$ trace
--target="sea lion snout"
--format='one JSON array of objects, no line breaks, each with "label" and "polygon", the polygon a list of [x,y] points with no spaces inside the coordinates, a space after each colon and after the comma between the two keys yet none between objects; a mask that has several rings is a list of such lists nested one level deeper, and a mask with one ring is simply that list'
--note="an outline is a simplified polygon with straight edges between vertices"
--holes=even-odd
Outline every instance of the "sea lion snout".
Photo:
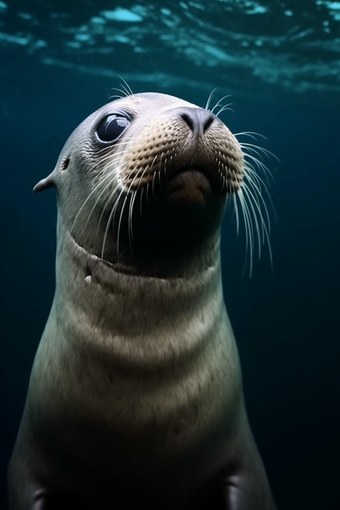
[{"label": "sea lion snout", "polygon": [[184,121],[189,127],[192,132],[193,138],[201,138],[214,121],[220,122],[217,116],[208,110],[202,108],[186,107],[181,107],[171,111],[174,115],[178,110],[178,114]]},{"label": "sea lion snout", "polygon": [[213,113],[208,110],[198,107],[181,105],[161,111],[156,111],[147,117],[148,122],[144,123],[143,118],[133,122],[130,129],[126,133],[126,141],[128,148],[120,160],[119,172],[122,183],[128,193],[151,186],[153,190],[158,186],[182,172],[192,169],[200,170],[210,181],[216,194],[225,196],[235,193],[240,187],[245,173],[243,155],[240,145],[225,124]]}]

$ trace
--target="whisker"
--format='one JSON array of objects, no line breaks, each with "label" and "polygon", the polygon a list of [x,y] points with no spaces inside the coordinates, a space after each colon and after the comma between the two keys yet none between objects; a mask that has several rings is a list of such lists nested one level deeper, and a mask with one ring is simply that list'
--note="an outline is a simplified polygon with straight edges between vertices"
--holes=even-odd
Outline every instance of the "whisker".
[{"label": "whisker", "polygon": [[[115,187],[110,194],[107,200],[105,205],[102,210],[100,218],[98,224],[97,228],[96,235],[98,235],[100,225],[107,206],[113,198],[116,192],[120,185],[120,184],[118,181]],[[109,172],[107,177],[113,176],[115,171],[117,170],[113,167],[110,171],[111,164],[107,164],[104,170]],[[110,183],[106,186],[104,191],[107,189],[110,184]]]},{"label": "whisker", "polygon": [[121,224],[123,216],[124,209],[128,198],[128,194],[126,194],[123,204],[121,209],[120,216],[118,224],[117,235],[117,260],[119,263],[119,244],[120,234]]},{"label": "whisker", "polygon": [[[164,151],[163,150],[160,156],[160,160],[159,162],[160,174],[162,170],[162,160],[164,155]],[[164,180],[167,181],[166,171],[166,167],[164,167]]]},{"label": "whisker", "polygon": [[146,199],[148,208],[150,207],[149,196],[149,188],[150,182],[148,182],[146,188]]},{"label": "whisker", "polygon": [[[132,195],[129,206],[128,219],[128,232],[129,244],[131,251],[132,255],[134,255],[133,250],[132,244],[133,238],[133,229],[132,225],[133,217],[132,219],[133,208],[134,202],[137,194],[137,190],[133,190]],[[131,183],[127,192],[127,195],[129,195],[134,184],[138,176],[139,171],[137,171]],[[119,230],[118,228],[118,233],[117,244],[119,247]],[[133,171],[137,170],[137,165]]]},{"label": "whisker", "polygon": [[[252,170],[248,168],[246,169],[250,172],[247,176],[247,178],[251,184],[252,183],[254,187],[255,185],[254,178],[259,179],[262,183],[263,187],[264,187],[267,194],[272,207],[273,212],[276,219],[276,214],[274,205],[271,199],[271,197],[268,189],[266,185],[257,173],[253,171],[250,171]],[[261,185],[260,183],[259,182],[257,186],[256,185],[257,195],[263,206],[266,213],[267,220],[269,232],[270,232],[270,222],[268,209],[266,205],[266,203],[261,192]]]},{"label": "whisker", "polygon": [[[253,210],[254,218],[254,219],[257,223],[257,216],[252,206],[251,201],[251,197],[254,201],[254,203],[261,221],[265,234],[268,245],[269,252],[271,264],[271,267],[273,267],[272,252],[270,242],[269,231],[265,222],[263,219],[262,213],[261,209],[254,198],[254,197],[249,187],[244,183],[243,184],[247,193],[245,194],[249,194],[248,198],[251,206]],[[260,247],[260,237],[258,241]],[[260,259],[260,254],[259,257]]]},{"label": "whisker", "polygon": [[96,232],[96,236],[98,236],[100,225],[102,221],[105,211],[109,203],[112,201],[115,194],[119,188],[120,184],[118,182],[115,187],[109,195],[106,201],[105,205],[102,209],[102,210],[98,223]]},{"label": "whisker", "polygon": [[[210,113],[214,113],[214,110],[219,107],[222,106],[223,106],[222,103],[223,100],[229,97],[231,97],[230,93],[229,95],[226,95],[221,98],[210,111],[212,112]],[[226,106],[230,106],[231,102],[229,105]]]},{"label": "whisker", "polygon": [[229,103],[229,104],[222,106],[219,111],[215,114],[218,118],[219,116],[222,112],[223,112],[228,110],[234,112],[234,110],[228,106],[231,106],[232,103]]},{"label": "whisker", "polygon": [[266,176],[270,175],[271,179],[274,179],[272,174],[264,163],[260,160],[254,156],[248,153],[243,152],[245,158],[249,158],[252,162],[253,161],[256,166],[263,171]]},{"label": "whisker", "polygon": [[234,208],[236,219],[236,231],[238,237],[239,235],[239,218],[238,205],[236,197],[237,197],[237,194],[234,194],[232,195],[234,204]]},{"label": "whisker", "polygon": [[[267,158],[271,157],[275,158],[278,162],[280,161],[278,157],[273,153],[267,149],[257,145],[249,143],[243,142],[239,142],[239,143],[242,148],[246,148],[247,150],[258,151],[259,151],[264,154]],[[260,155],[258,152],[257,154],[260,156]]]},{"label": "whisker", "polygon": [[249,239],[249,243],[250,265],[250,277],[251,277],[253,269],[253,257],[255,244],[254,239],[254,232],[252,218],[247,202],[246,197],[247,196],[243,193],[242,195],[244,207],[244,210],[246,214],[248,225]]},{"label": "whisker", "polygon": [[[110,149],[109,153],[103,157],[104,151],[109,149],[106,147],[97,153],[102,157],[93,165],[92,170],[93,171],[100,165],[104,166],[97,175],[97,179],[98,178],[101,179],[88,196],[80,208],[74,220],[71,229],[71,233],[81,213],[90,199],[105,182],[109,180],[108,184],[104,188],[98,197],[95,204],[92,208],[87,220],[86,225],[87,225],[90,218],[94,211],[95,207],[99,200],[102,195],[110,185],[111,183],[110,179],[113,175],[113,170],[108,172],[109,169],[114,168],[117,163],[119,159],[120,155],[124,153],[123,149],[113,154]],[[97,234],[99,227],[101,221],[104,210],[103,211],[99,223],[97,230]],[[107,174],[102,180],[101,177],[104,173],[109,172]],[[112,147],[108,148],[112,149]]]},{"label": "whisker", "polygon": [[[151,164],[150,168],[150,172],[152,172],[153,166],[157,158],[157,154],[156,154]],[[156,171],[153,176],[152,189],[153,187],[153,196],[155,196],[154,188],[156,173]],[[159,177],[160,180],[160,171],[158,175]],[[159,182],[160,184],[160,181]]]},{"label": "whisker", "polygon": [[[256,205],[257,209],[261,208],[260,199],[262,198],[261,195],[261,191],[258,185],[252,177],[248,176],[247,177],[247,181],[245,178],[242,184],[245,188],[248,188],[247,184],[249,184],[249,188],[252,190],[254,198],[254,202],[256,202]],[[262,242],[264,242],[264,230],[262,222],[261,221]],[[266,205],[265,207],[266,219],[268,220],[269,228],[270,230],[270,223],[268,215]]]},{"label": "whisker", "polygon": [[210,93],[208,98],[204,109],[208,110],[213,97],[215,92],[218,89],[214,88],[211,93]]},{"label": "whisker", "polygon": [[144,186],[141,191],[140,198],[140,212],[141,218],[143,218],[142,203],[142,199],[144,190]]},{"label": "whisker", "polygon": [[132,243],[134,239],[133,232],[133,212],[134,204],[136,197],[137,193],[137,189],[132,192],[132,196],[130,201],[129,214],[129,222],[128,226],[129,236],[129,240],[130,248],[133,255],[133,250]]},{"label": "whisker", "polygon": [[152,180],[152,195],[154,199],[155,197],[155,187],[154,189],[155,185],[156,173],[154,173]]},{"label": "whisker", "polygon": [[245,132],[234,133],[234,135],[235,137],[240,136],[247,136],[255,140],[257,140],[257,136],[266,140],[268,140],[267,137],[257,132],[249,131],[243,131]]},{"label": "whisker", "polygon": [[237,196],[240,202],[244,223],[245,229],[246,251],[246,256],[242,276],[243,276],[247,262],[248,254],[249,252],[250,264],[250,277],[252,273],[252,265],[253,251],[252,236],[251,223],[249,217],[249,212],[244,197],[242,189],[237,190]]},{"label": "whisker", "polygon": [[[124,192],[124,188],[122,188],[116,201],[111,211],[108,219],[107,222],[104,234],[103,242],[102,247],[101,258],[104,259],[104,255],[106,242],[109,228],[111,223],[114,224],[114,216],[116,212],[119,202],[121,196]],[[112,199],[112,194],[111,194],[103,210],[104,211],[107,206],[108,202]]]},{"label": "whisker", "polygon": [[[120,184],[118,182],[116,185],[109,195],[106,201],[105,205],[102,209],[100,217],[98,223],[96,231],[96,238],[98,235],[100,226],[106,209],[109,203],[112,201],[115,194],[119,188]],[[111,183],[110,183],[105,187],[104,192],[105,192]],[[98,198],[95,205],[97,204],[99,199]]]},{"label": "whisker", "polygon": [[[270,234],[271,228],[269,212],[263,191],[268,196],[275,216],[275,209],[269,193],[270,182],[275,179],[270,171],[260,158],[266,157],[267,158],[273,157],[278,161],[280,160],[270,151],[254,143],[242,142],[238,141],[244,156],[244,165],[245,175],[238,196],[242,207],[246,233],[246,237],[250,236],[250,246],[254,241],[253,227],[252,224],[254,222],[257,237],[258,247],[258,257],[261,258],[261,247],[265,242],[267,243],[271,265],[273,267],[272,249],[270,243]],[[243,131],[245,132],[234,133],[235,138],[242,136],[246,136],[255,140],[259,137],[266,139],[266,137],[259,133],[250,131]],[[251,277],[253,265],[251,252],[254,250],[250,250],[250,275]],[[263,178],[259,175],[259,171],[263,173]]]},{"label": "whisker", "polygon": [[[164,176],[165,182],[167,181],[167,177],[166,173],[167,167],[167,162],[168,162],[167,158],[165,158],[164,163]],[[162,157],[164,153],[162,151]]]},{"label": "whisker", "polygon": [[111,175],[108,175],[104,177],[104,179],[99,182],[91,192],[82,205],[79,210],[75,218],[71,227],[70,232],[72,233],[73,230],[76,222],[78,220],[79,216],[84,208],[91,197],[98,189],[110,176]]},{"label": "whisker", "polygon": [[[140,210],[141,218],[143,217],[142,208],[142,198],[144,190],[144,188],[143,186],[141,190],[140,201]],[[147,170],[149,166],[147,165],[144,169],[140,178],[141,182],[143,179],[144,175]]]},{"label": "whisker", "polygon": [[[248,198],[248,204],[250,208],[249,213],[252,212],[253,214],[252,219],[253,217],[253,222],[255,222],[255,227],[258,239],[258,258],[260,261],[261,255],[261,237],[260,232],[257,215],[256,214],[252,200],[251,201],[250,197],[254,198],[249,189],[244,181],[242,184],[244,193],[245,199]],[[255,238],[254,240],[254,250],[255,248]],[[260,216],[261,218],[261,213]]]},{"label": "whisker", "polygon": [[114,95],[110,95],[109,98],[110,99],[114,100],[115,99],[123,99],[121,98],[125,97],[120,94],[112,94]]},{"label": "whisker", "polygon": [[131,94],[128,94],[126,90],[122,88],[122,89],[114,87],[111,90],[119,92],[123,95],[118,97],[125,98],[123,97],[127,97]]},{"label": "whisker", "polygon": [[[90,212],[86,221],[84,229],[86,229],[88,223],[98,203],[102,196],[110,185],[112,184],[112,181],[110,179],[109,181],[100,193],[97,198]],[[112,172],[102,180],[105,181],[108,177],[112,177],[113,176],[113,172]],[[102,215],[100,217],[99,223],[97,227],[97,235],[100,226]],[[118,185],[117,184],[112,193],[114,193],[116,190]]]},{"label": "whisker", "polygon": [[118,75],[118,76],[123,82],[122,86],[123,90],[127,92],[127,96],[133,95],[133,92],[131,88],[128,84],[127,82],[122,76]]}]

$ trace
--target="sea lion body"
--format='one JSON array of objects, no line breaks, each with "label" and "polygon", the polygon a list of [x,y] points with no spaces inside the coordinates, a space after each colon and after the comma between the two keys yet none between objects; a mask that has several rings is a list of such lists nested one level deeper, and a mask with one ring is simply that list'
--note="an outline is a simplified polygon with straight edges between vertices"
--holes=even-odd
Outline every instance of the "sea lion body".
[{"label": "sea lion body", "polygon": [[73,133],[63,149],[54,172],[37,186],[38,191],[53,185],[58,193],[56,289],[51,311],[34,361],[25,408],[9,470],[9,510],[86,508],[127,510],[131,508],[174,509],[276,510],[265,472],[250,430],[243,400],[241,373],[236,344],[223,300],[221,277],[219,239],[226,197],[241,187],[244,171],[242,151],[226,126],[210,112],[173,97],[160,94],[137,94],[110,103],[90,116]]}]

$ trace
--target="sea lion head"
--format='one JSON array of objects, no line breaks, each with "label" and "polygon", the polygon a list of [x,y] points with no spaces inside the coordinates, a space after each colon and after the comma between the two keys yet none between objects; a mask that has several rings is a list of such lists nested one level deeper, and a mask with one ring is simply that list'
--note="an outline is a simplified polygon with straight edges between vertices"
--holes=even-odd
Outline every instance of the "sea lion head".
[{"label": "sea lion head", "polygon": [[169,95],[154,93],[142,93],[121,98],[105,105],[87,118],[72,134],[62,150],[54,170],[51,175],[36,185],[35,192],[55,185],[58,195],[59,211],[65,226],[80,246],[109,263],[127,267],[138,266],[140,270],[148,272],[160,259],[169,263],[201,253],[218,242],[222,218],[227,200],[241,188],[245,172],[244,158],[240,144],[225,124],[213,112]]}]

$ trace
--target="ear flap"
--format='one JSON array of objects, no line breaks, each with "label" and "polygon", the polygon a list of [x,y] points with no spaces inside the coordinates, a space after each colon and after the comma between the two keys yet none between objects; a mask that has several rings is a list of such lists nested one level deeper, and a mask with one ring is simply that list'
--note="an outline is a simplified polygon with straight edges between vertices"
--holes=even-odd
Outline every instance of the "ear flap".
[{"label": "ear flap", "polygon": [[36,193],[43,191],[50,188],[55,187],[54,176],[55,174],[54,170],[50,175],[45,178],[41,180],[34,186],[33,191]]}]

